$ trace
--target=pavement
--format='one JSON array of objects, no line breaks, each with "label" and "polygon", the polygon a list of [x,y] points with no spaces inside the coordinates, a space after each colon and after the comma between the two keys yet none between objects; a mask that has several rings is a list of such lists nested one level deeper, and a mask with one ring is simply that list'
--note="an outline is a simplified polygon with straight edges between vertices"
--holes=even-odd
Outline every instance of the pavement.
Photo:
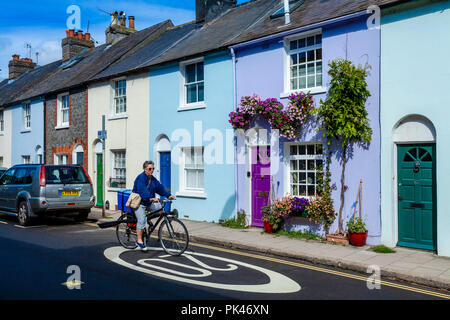
[{"label": "pavement", "polygon": [[[349,245],[335,244],[325,241],[297,239],[284,236],[265,233],[263,228],[233,229],[214,223],[181,219],[189,231],[190,241],[215,245],[223,247],[243,250],[287,258],[291,258],[316,264],[359,272],[372,275],[373,271],[368,272],[368,268],[375,265],[380,268],[382,278],[404,281],[415,284],[423,285],[435,288],[450,290],[450,258],[437,256],[434,252],[399,247],[393,248],[396,253],[375,253],[370,246],[356,247]],[[99,222],[115,220],[121,215],[121,211],[105,211],[105,217],[102,216],[102,209],[93,208],[88,219],[95,219]]]}]

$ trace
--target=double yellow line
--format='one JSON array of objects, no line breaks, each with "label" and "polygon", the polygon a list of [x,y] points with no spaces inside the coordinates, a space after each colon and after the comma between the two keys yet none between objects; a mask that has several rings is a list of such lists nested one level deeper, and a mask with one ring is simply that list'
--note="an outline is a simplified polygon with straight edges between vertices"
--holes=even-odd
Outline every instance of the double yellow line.
[{"label": "double yellow line", "polygon": [[[362,281],[367,282],[368,278],[367,277],[341,272],[319,267],[313,266],[308,265],[300,263],[283,260],[271,257],[264,256],[248,253],[243,252],[239,252],[234,250],[216,247],[213,246],[190,242],[192,245],[204,248],[245,256],[258,259],[265,260],[292,266],[316,271],[331,274],[338,276],[349,278]],[[436,292],[432,291],[399,284],[386,281],[373,279],[372,283],[396,288],[404,290],[423,294],[437,297],[450,300],[450,295],[448,294]]]}]

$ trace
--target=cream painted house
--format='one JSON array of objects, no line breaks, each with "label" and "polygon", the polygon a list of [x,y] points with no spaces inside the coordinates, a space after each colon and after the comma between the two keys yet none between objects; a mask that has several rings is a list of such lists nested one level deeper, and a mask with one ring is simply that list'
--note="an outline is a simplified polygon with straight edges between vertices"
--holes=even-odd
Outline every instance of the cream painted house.
[{"label": "cream painted house", "polygon": [[[149,150],[149,75],[147,71],[142,73],[135,74],[94,83],[88,86],[88,125],[89,165],[89,173],[92,178],[97,199],[97,206],[102,204],[102,187],[105,188],[105,202],[108,201],[110,209],[115,209],[117,202],[117,191],[124,188],[132,189],[135,177],[142,172],[143,161],[148,160]],[[102,147],[97,132],[102,130],[102,115],[106,117],[105,126],[107,133],[104,164],[105,168],[104,187],[102,183]]]},{"label": "cream painted house", "polygon": [[12,146],[12,112],[10,107],[5,109],[0,109],[0,167],[10,167],[12,164],[11,154]]}]

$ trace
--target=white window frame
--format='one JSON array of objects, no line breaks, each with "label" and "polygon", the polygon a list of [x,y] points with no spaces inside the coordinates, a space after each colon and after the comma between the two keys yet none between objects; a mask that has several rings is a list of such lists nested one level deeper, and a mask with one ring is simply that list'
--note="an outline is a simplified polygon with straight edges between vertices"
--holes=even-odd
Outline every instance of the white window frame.
[{"label": "white window frame", "polygon": [[[114,179],[123,178],[125,181],[126,184],[127,175],[126,177],[127,171],[126,164],[127,154],[126,149],[113,149],[115,150],[110,150],[110,178]],[[122,167],[116,167],[117,159],[118,154],[122,154],[123,153],[124,155],[124,166]],[[122,189],[122,188],[111,187],[110,184],[111,186],[110,179],[107,184],[108,186],[108,190],[114,191]],[[117,175],[117,170],[122,170],[124,171],[124,175]]]},{"label": "white window frame", "polygon": [[31,156],[29,155],[22,155],[22,164],[31,164]]},{"label": "white window frame", "polygon": [[[204,150],[204,146],[199,147],[195,147],[191,146],[192,147],[181,147],[180,153],[179,174],[180,179],[179,192],[176,193],[177,196],[186,197],[201,198],[205,198],[208,196],[205,192],[205,173]],[[203,170],[203,188],[187,188],[187,174],[186,163],[186,154],[192,150],[193,148],[195,153],[201,151],[203,155],[202,163],[201,168],[198,163],[193,165],[198,166],[192,170]],[[195,160],[195,154],[194,157]]]},{"label": "white window frame", "polygon": [[[127,114],[127,82],[126,78],[119,78],[121,79],[117,79],[113,80],[112,89],[112,95],[113,101],[112,99],[113,107],[113,115],[123,115]],[[117,95],[118,90],[117,87],[120,82],[124,82],[125,86],[124,87],[125,92],[121,95]],[[119,100],[124,98],[123,103],[123,110],[117,110],[118,104],[118,100]]]},{"label": "white window frame", "polygon": [[0,134],[3,134],[5,129],[4,126],[4,109],[1,109],[0,112]]},{"label": "white window frame", "polygon": [[68,154],[62,153],[60,154],[54,154],[54,163],[55,165],[62,164],[64,164],[62,165],[68,164]]},{"label": "white window frame", "polygon": [[22,108],[23,112],[23,125],[24,130],[31,130],[31,103],[29,102],[25,102],[27,103],[24,103]]},{"label": "white window frame", "polygon": [[[291,155],[291,146],[305,146],[306,150],[309,145],[322,145],[322,153],[323,153],[324,147],[323,143],[319,141],[312,141],[310,142],[289,142],[284,144],[284,151],[285,159],[284,164],[285,168],[284,173],[285,171],[284,179],[285,177],[285,193],[288,193],[296,197],[309,199],[309,197],[314,196],[314,194],[310,195],[308,191],[308,186],[312,184],[308,184],[308,173],[315,172],[315,178],[314,189],[316,193],[317,187],[317,171],[308,169],[308,160],[321,160],[323,170],[325,167],[325,162],[326,160],[323,154],[308,155],[309,154],[301,155]],[[301,196],[299,186],[297,190],[298,194],[294,194],[293,190],[291,188],[292,181],[291,180],[292,176],[291,175],[292,172],[291,167],[291,160],[306,160],[306,165],[305,170],[296,169],[297,172],[304,171],[306,176],[306,188],[306,195]],[[298,179],[297,186],[301,185],[300,180],[299,174],[297,178]]]},{"label": "white window frame", "polygon": [[[205,76],[205,70],[204,57],[198,58],[180,62],[180,103],[178,111],[182,111],[195,109],[199,109],[206,108],[205,95],[205,91],[206,87],[205,85],[206,81]],[[203,82],[204,94],[203,101],[193,102],[195,103],[187,103],[187,98],[186,85],[187,87],[186,78],[186,66],[199,63],[203,63],[203,80],[195,83]]]},{"label": "white window frame", "polygon": [[[323,41],[323,37],[320,45],[307,46],[303,48],[299,48],[291,50],[290,45],[291,41],[294,41],[318,35],[323,35],[321,28],[312,30],[303,33],[285,37],[284,40],[284,57],[285,55],[284,64],[284,92],[280,94],[280,98],[285,98],[292,94],[296,94],[301,92],[305,93],[316,94],[325,93],[326,89],[324,86],[324,62]],[[305,52],[317,49],[322,49],[322,57],[321,61],[322,73],[322,84],[318,86],[301,88],[295,89],[291,89],[291,54],[296,53],[300,53]],[[307,63],[305,63],[306,69],[307,67]],[[308,80],[306,76],[306,81]],[[318,60],[314,60],[315,62]]]},{"label": "white window frame", "polygon": [[[55,129],[57,129],[68,128],[70,124],[70,107],[71,109],[70,102],[70,94],[71,93],[67,92],[57,96],[57,123]],[[67,108],[64,108],[64,100],[66,96],[67,98],[67,104],[68,102]],[[64,121],[64,113],[67,112],[67,121]]]}]

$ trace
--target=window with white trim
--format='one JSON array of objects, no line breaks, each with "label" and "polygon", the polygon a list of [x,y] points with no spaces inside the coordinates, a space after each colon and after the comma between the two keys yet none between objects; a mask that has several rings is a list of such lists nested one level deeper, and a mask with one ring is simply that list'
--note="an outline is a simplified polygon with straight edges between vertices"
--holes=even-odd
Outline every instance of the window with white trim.
[{"label": "window with white trim", "polygon": [[289,163],[288,170],[289,174],[288,178],[289,184],[289,191],[292,196],[303,197],[307,197],[314,196],[317,192],[317,173],[323,170],[323,146],[319,143],[312,144],[291,144],[288,148],[288,156],[287,156]]},{"label": "window with white trim", "polygon": [[24,125],[24,129],[30,129],[31,127],[31,110],[30,103],[25,103],[23,107]]},{"label": "window with white trim", "polygon": [[70,110],[70,97],[67,93],[66,95],[63,95],[58,98],[58,111],[57,118],[58,122],[57,125],[60,126],[69,126]]},{"label": "window with white trim", "polygon": [[119,80],[114,82],[114,110],[115,114],[121,114],[126,113],[127,109],[126,105],[127,101],[126,96],[126,80]]},{"label": "window with white trim", "polygon": [[124,188],[126,185],[126,151],[122,150],[118,150],[116,151],[112,151],[112,162],[113,160],[112,167],[113,171],[112,172],[112,176],[110,179],[110,187],[117,188]]},{"label": "window with white trim", "polygon": [[204,68],[204,63],[203,58],[199,58],[188,61],[184,61],[180,63],[181,84],[180,91],[180,109],[184,110],[188,109],[205,108],[205,100],[204,93],[205,89]]},{"label": "window with white trim", "polygon": [[57,165],[64,164],[68,164],[68,155],[66,154],[55,154],[54,157],[54,164]]},{"label": "window with white trim", "polygon": [[300,38],[292,39],[293,38],[288,39],[286,44],[287,46],[286,50],[289,57],[289,63],[287,71],[289,75],[289,91],[309,89],[318,87],[322,87],[322,35],[320,34],[311,34]]},{"label": "window with white trim", "polygon": [[25,164],[30,164],[31,162],[31,157],[28,155],[23,155],[22,158],[22,163]]},{"label": "window with white trim", "polygon": [[0,132],[4,132],[4,110],[0,110]]},{"label": "window with white trim", "polygon": [[182,153],[184,158],[183,165],[183,173],[184,175],[183,184],[180,188],[184,191],[195,191],[204,192],[204,158],[203,160],[204,152],[203,147],[190,147],[188,148],[182,148]]}]

